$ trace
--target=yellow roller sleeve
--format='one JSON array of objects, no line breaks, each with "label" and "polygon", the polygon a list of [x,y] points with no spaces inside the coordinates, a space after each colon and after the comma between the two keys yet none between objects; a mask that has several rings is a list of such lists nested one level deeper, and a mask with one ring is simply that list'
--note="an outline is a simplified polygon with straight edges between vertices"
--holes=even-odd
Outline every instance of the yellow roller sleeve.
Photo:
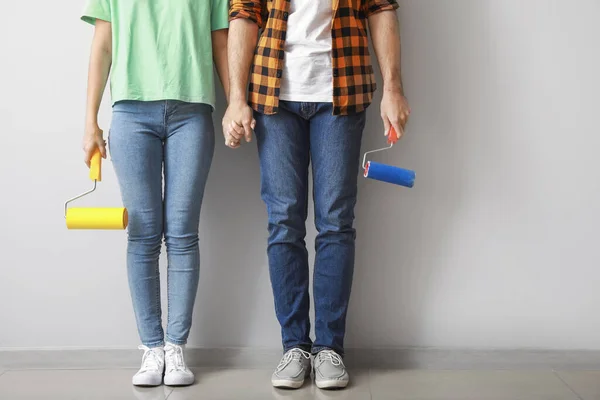
[{"label": "yellow roller sleeve", "polygon": [[128,224],[128,214],[126,208],[68,208],[66,217],[67,229],[74,229],[107,230],[121,230],[126,228]]}]

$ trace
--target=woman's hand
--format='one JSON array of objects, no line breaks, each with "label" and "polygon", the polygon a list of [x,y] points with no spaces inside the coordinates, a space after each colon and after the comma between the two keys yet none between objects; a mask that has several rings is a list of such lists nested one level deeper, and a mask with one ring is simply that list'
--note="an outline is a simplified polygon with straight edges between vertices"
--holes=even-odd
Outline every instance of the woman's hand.
[{"label": "woman's hand", "polygon": [[237,131],[233,136],[231,132],[235,132],[233,128],[237,125],[231,118],[227,110],[222,121],[222,128],[223,134],[225,141],[225,145],[230,148],[235,149],[241,146],[241,140],[242,135],[237,134]]},{"label": "woman's hand", "polygon": [[253,117],[253,112],[251,108],[247,103],[240,101],[236,102],[232,102],[227,109],[222,124],[226,147],[234,148],[238,148],[243,138],[245,138],[246,142],[251,142],[253,131],[256,125],[256,122]]},{"label": "woman's hand", "polygon": [[89,169],[90,165],[90,161],[96,149],[100,149],[99,150],[103,158],[106,159],[106,143],[103,137],[103,132],[96,123],[91,123],[86,126],[84,137],[83,139],[84,161]]}]

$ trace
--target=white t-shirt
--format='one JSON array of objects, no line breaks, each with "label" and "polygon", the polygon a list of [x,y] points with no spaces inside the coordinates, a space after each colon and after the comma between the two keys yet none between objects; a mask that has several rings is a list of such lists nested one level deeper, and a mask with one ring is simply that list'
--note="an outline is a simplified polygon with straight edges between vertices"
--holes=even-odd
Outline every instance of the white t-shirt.
[{"label": "white t-shirt", "polygon": [[280,99],[289,101],[310,102],[333,102],[332,45],[331,25],[333,12],[331,0],[291,0],[286,33],[285,46],[284,65],[280,89]]}]

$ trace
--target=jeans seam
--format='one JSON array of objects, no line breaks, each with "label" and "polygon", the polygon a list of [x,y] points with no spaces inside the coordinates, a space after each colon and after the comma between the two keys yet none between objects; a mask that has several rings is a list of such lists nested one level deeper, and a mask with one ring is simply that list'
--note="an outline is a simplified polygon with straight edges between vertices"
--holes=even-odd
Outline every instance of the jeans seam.
[{"label": "jeans seam", "polygon": [[[156,285],[156,313],[159,317],[159,331],[162,331],[162,310],[161,306],[160,289],[160,276],[159,261],[157,261],[155,267],[155,272],[158,276],[158,285]],[[160,341],[164,341],[164,332],[162,333],[163,337]]]},{"label": "jeans seam", "polygon": [[164,105],[163,125],[163,141],[165,136],[166,138],[167,129],[168,111],[168,100],[165,100]]},{"label": "jeans seam", "polygon": [[167,339],[169,338],[168,333],[169,335],[169,330],[171,315],[171,292],[169,289],[169,274],[167,269],[167,318],[166,335]]}]

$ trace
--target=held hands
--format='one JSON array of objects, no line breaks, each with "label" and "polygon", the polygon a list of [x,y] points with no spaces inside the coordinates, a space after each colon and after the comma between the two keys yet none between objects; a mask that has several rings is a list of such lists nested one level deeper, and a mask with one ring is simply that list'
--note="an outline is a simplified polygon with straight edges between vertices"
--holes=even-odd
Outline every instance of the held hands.
[{"label": "held hands", "polygon": [[227,109],[222,122],[223,133],[226,146],[235,149],[240,147],[242,139],[245,139],[249,143],[252,139],[253,131],[256,125],[256,122],[253,117],[253,110],[248,104],[242,101],[243,102],[232,102]]},{"label": "held hands", "polygon": [[86,126],[84,137],[83,139],[84,161],[89,169],[90,165],[90,161],[96,149],[100,149],[99,150],[103,158],[106,159],[106,142],[103,138],[103,132],[96,123],[91,123]]},{"label": "held hands", "polygon": [[409,118],[411,111],[408,102],[403,93],[402,90],[385,90],[383,96],[380,109],[381,113],[381,117],[383,121],[385,129],[385,136],[390,131],[390,127],[393,127],[397,134],[399,140],[404,134],[404,130]]},{"label": "held hands", "polygon": [[[256,121],[253,117],[253,112],[251,107],[246,103],[242,101],[240,102],[232,102],[227,109],[222,122],[223,133],[226,146],[235,149],[241,147],[241,141],[245,138],[246,142],[251,142],[253,131],[256,125]],[[386,136],[393,125],[399,139],[403,136],[405,127],[411,112],[408,103],[401,90],[385,90],[381,104],[381,116],[384,124]]]}]

